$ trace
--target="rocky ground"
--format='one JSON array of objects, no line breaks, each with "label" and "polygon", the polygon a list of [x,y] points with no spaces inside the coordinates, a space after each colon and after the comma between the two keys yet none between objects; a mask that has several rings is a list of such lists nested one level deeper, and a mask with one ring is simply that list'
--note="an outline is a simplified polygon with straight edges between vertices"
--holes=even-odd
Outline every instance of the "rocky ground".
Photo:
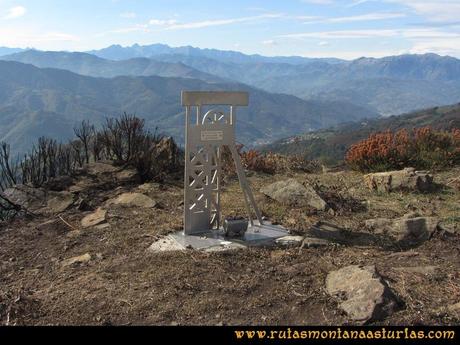
[{"label": "rocky ground", "polygon": [[[147,249],[157,238],[182,228],[182,189],[180,176],[160,184],[139,184],[133,171],[120,169],[99,162],[84,169],[74,178],[62,178],[41,190],[20,187],[8,193],[9,197],[26,206],[30,213],[0,225],[0,324],[32,325],[69,324],[159,325],[288,324],[316,325],[341,324],[460,324],[460,189],[458,184],[459,168],[434,174],[434,188],[426,191],[401,191],[397,188],[372,188],[372,183],[396,183],[397,179],[364,179],[362,174],[345,171],[308,174],[261,175],[253,173],[249,179],[265,217],[288,228],[297,239],[287,246],[213,252],[187,251],[152,253]],[[223,196],[224,215],[245,215],[237,180],[226,179]],[[277,186],[277,190],[268,188],[274,181],[292,181]],[[409,183],[411,190],[426,184]]]}]

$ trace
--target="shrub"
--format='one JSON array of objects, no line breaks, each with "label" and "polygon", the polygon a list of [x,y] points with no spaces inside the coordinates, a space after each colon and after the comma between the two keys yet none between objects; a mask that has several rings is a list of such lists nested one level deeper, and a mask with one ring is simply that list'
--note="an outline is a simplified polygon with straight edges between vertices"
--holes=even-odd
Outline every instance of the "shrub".
[{"label": "shrub", "polygon": [[460,163],[460,130],[455,128],[452,132],[442,131],[436,131],[428,127],[414,129],[410,132],[405,129],[400,130],[394,133],[390,131],[372,134],[370,137],[351,146],[347,153],[345,158],[347,163],[352,169],[366,172],[379,171],[383,171],[391,169],[401,169],[409,166],[420,169],[439,169],[455,165]]},{"label": "shrub", "polygon": [[99,131],[88,122],[84,121],[73,130],[77,138],[66,143],[59,143],[55,140],[43,137],[39,138],[37,144],[20,160],[12,161],[10,153],[10,146],[5,143],[0,143],[0,191],[18,183],[28,184],[38,188],[51,179],[64,175],[72,175],[76,169],[91,161],[97,161],[102,159],[113,160],[117,165],[130,166],[137,170],[142,181],[153,179],[161,179],[168,173],[178,170],[181,164],[179,157],[179,150],[173,139],[164,137],[155,133],[151,133],[144,128],[144,120],[125,113],[119,118],[109,118]]}]

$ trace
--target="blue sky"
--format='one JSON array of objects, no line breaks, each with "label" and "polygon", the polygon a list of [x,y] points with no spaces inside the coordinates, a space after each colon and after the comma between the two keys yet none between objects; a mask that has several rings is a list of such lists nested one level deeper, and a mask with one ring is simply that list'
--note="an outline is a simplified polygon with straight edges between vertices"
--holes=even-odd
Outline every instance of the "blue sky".
[{"label": "blue sky", "polygon": [[212,48],[270,55],[295,55],[311,57],[336,57],[350,59],[367,56],[377,57],[407,53],[422,53],[429,52],[460,57],[460,0],[254,0],[212,0],[77,0],[0,0],[0,46],[19,47],[32,47],[45,50],[70,50],[81,51],[100,48],[113,44],[122,45],[164,43],[173,46],[191,45],[202,48]]}]

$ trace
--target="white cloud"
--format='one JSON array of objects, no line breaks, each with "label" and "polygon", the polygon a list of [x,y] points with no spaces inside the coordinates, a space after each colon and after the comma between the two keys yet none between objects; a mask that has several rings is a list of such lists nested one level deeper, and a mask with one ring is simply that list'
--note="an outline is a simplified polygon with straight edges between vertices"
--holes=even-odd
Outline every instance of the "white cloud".
[{"label": "white cloud", "polygon": [[108,34],[116,33],[145,32],[150,32],[152,27],[160,27],[164,30],[196,29],[216,26],[229,25],[239,23],[250,23],[265,19],[280,18],[284,16],[283,14],[274,14],[267,13],[255,16],[215,20],[209,20],[185,23],[180,22],[175,19],[158,19],[154,18],[149,20],[148,24],[140,24],[130,27],[117,29],[97,34],[96,37],[104,36]]},{"label": "white cloud", "polygon": [[311,38],[348,39],[359,39],[383,37],[401,37],[411,39],[439,39],[460,38],[460,33],[448,32],[437,29],[377,29],[373,30],[350,30],[330,31],[310,32],[279,35],[276,37],[283,38],[289,38],[296,39]]},{"label": "white cloud", "polygon": [[418,39],[441,39],[460,38],[460,33],[450,32],[443,31],[438,29],[406,29],[408,30],[404,30],[400,33],[405,37],[407,38]]},{"label": "white cloud", "polygon": [[290,38],[297,39],[308,38],[331,39],[356,38],[366,38],[385,37],[389,37],[396,36],[399,34],[398,30],[388,29],[383,29],[381,30],[351,30],[331,31],[311,32],[280,35],[276,37],[285,38]]},{"label": "white cloud", "polygon": [[347,7],[352,7],[360,5],[366,3],[371,2],[375,2],[380,0],[354,0],[354,1],[346,6]]},{"label": "white cloud", "polygon": [[383,51],[370,51],[364,54],[363,52],[358,53],[351,51],[346,53],[333,51],[333,55],[345,58],[351,58],[356,54],[364,56],[373,56],[375,57],[394,54],[397,52],[402,53],[426,53],[430,52],[445,55],[450,55],[460,57],[460,32],[447,31],[437,28],[407,29],[401,28],[399,29],[363,30],[322,31],[318,32],[312,32],[298,33],[276,36],[280,39],[299,39],[303,40],[316,39],[320,39],[324,40],[319,43],[320,46],[327,45],[320,43],[332,39],[371,39],[388,38],[405,40],[409,46],[404,50],[393,51],[388,50],[385,55]]},{"label": "white cloud", "polygon": [[369,21],[382,20],[398,18],[407,16],[403,13],[395,12],[377,12],[375,13],[369,13],[360,15],[352,16],[341,17],[321,18],[306,21],[305,24],[322,23],[343,23],[350,22]]},{"label": "white cloud", "polygon": [[255,22],[262,19],[266,19],[279,18],[283,16],[282,14],[262,14],[262,15],[247,17],[234,18],[217,20],[209,20],[194,22],[184,23],[180,23],[172,24],[166,27],[168,30],[187,29],[193,29],[209,27],[216,26],[228,25],[233,24],[247,22]]},{"label": "white cloud", "polygon": [[320,46],[325,46],[329,45],[329,42],[327,41],[321,41],[317,44]]},{"label": "white cloud", "polygon": [[130,18],[130,19],[138,17],[137,16],[137,14],[133,12],[125,12],[120,14],[120,17],[125,18]]},{"label": "white cloud", "polygon": [[263,43],[261,44],[268,46],[273,46],[278,44],[278,42],[274,40],[265,40],[261,42]]},{"label": "white cloud", "polygon": [[149,25],[158,26],[170,26],[174,25],[178,23],[177,20],[169,19],[171,20],[164,20],[152,19],[149,21]]},{"label": "white cloud", "polygon": [[429,21],[458,21],[460,17],[460,0],[383,0],[390,3],[397,3],[406,6],[410,8],[416,13],[425,17]]},{"label": "white cloud", "polygon": [[460,57],[460,37],[454,39],[448,38],[450,39],[427,40],[423,40],[415,41],[412,47],[408,52],[415,54],[420,54],[433,52],[442,55],[448,55]]},{"label": "white cloud", "polygon": [[22,17],[26,12],[26,8],[22,6],[17,6],[9,9],[7,15],[3,18],[6,19],[12,19]]},{"label": "white cloud", "polygon": [[315,16],[293,16],[295,17],[291,17],[298,20],[303,20],[307,21],[314,20],[318,20],[322,18],[323,17]]}]

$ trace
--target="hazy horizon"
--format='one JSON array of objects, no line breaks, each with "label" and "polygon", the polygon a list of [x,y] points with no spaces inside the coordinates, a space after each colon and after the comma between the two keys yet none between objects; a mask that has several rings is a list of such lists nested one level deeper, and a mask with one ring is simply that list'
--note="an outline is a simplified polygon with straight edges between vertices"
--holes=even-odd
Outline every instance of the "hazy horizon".
[{"label": "hazy horizon", "polygon": [[[257,55],[265,57],[290,57],[313,58],[336,59],[347,61],[351,61],[362,58],[373,58],[377,59],[387,57],[407,55],[421,55],[432,54],[437,55],[443,57],[450,57],[460,59],[460,58],[452,55],[446,54],[441,54],[433,52],[415,53],[407,53],[393,54],[385,55],[377,57],[369,56],[361,56],[354,58],[342,58],[335,56],[313,56],[291,55],[270,55],[255,53],[249,54],[239,50],[235,49],[219,49],[211,47],[200,47],[191,45],[179,46],[174,46],[166,43],[154,42],[150,44],[141,45],[137,43],[134,43],[130,45],[123,45],[115,43],[97,48],[93,49],[95,51],[101,50],[107,48],[114,46],[119,46],[123,48],[128,48],[132,47],[136,45],[141,46],[159,45],[163,45],[167,46],[171,48],[177,48],[190,47],[199,49],[204,50],[216,50],[228,52],[232,52],[239,53],[250,56],[253,55]],[[11,47],[1,46],[0,48],[15,49],[23,49],[23,51],[34,50],[44,52],[55,52],[78,53],[90,53],[92,50],[45,50],[39,49],[35,47],[27,47],[23,48],[17,47]]]}]

